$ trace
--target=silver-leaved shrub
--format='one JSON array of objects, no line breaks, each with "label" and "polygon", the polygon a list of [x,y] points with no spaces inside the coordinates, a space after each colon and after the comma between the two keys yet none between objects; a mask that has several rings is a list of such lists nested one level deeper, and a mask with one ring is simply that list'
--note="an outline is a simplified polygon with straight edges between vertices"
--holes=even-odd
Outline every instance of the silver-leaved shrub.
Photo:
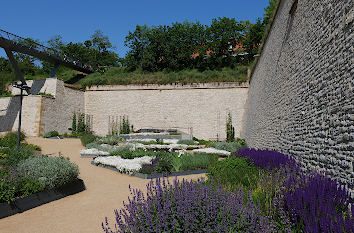
[{"label": "silver-leaved shrub", "polygon": [[40,182],[40,183],[44,185],[45,189],[49,189],[59,187],[64,185],[73,181],[78,177],[79,173],[79,169],[77,165],[71,162],[70,162],[68,158],[60,157],[51,157],[43,155],[30,158],[19,163],[17,170],[26,176]]}]

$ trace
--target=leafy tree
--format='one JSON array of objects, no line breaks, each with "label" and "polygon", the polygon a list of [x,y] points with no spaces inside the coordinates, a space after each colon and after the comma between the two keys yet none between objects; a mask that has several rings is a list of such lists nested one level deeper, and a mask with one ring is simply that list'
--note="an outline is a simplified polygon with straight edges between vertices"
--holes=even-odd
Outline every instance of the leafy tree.
[{"label": "leafy tree", "polygon": [[5,58],[1,57],[0,58],[0,72],[12,72],[12,67],[9,60]]},{"label": "leafy tree", "polygon": [[137,25],[134,32],[129,32],[128,36],[125,37],[125,46],[129,46],[130,50],[127,54],[125,60],[125,64],[129,69],[134,70],[138,69],[139,68],[144,57],[144,53],[147,47],[149,41],[148,38],[148,34],[149,28],[145,25],[141,26]]},{"label": "leafy tree", "polygon": [[236,46],[241,43],[243,37],[244,25],[236,21],[234,18],[230,19],[225,17],[221,18],[216,19],[213,19],[211,25],[207,29],[208,43],[207,45],[210,52],[209,55],[215,66],[214,68],[220,68],[224,66],[228,66],[234,61],[233,57],[234,51],[233,51]]},{"label": "leafy tree", "polygon": [[257,20],[255,24],[253,24],[248,21],[243,22],[245,26],[245,36],[242,41],[243,45],[243,47],[248,54],[246,57],[247,57],[247,61],[250,62],[253,60],[253,56],[258,53],[258,48],[261,42],[264,32],[264,26],[261,19],[257,17]]},{"label": "leafy tree", "polygon": [[277,0],[269,0],[269,5],[264,9],[265,11],[263,19],[263,22],[262,22],[264,26],[267,26],[269,24],[275,10],[277,5]]},{"label": "leafy tree", "polygon": [[[82,64],[88,64],[92,66],[92,68],[96,68],[100,66],[119,66],[119,59],[118,55],[114,52],[114,48],[109,40],[108,36],[104,36],[102,31],[97,30],[91,37],[91,40],[87,40],[83,43],[80,42],[76,43],[71,42],[67,43],[63,42],[62,37],[59,35],[52,37],[47,43],[50,48],[52,48],[58,52],[62,58],[64,57],[69,60],[73,60]],[[44,61],[42,63],[42,68],[43,72],[49,74],[55,65]],[[65,68],[59,68],[59,73],[68,70]]]}]

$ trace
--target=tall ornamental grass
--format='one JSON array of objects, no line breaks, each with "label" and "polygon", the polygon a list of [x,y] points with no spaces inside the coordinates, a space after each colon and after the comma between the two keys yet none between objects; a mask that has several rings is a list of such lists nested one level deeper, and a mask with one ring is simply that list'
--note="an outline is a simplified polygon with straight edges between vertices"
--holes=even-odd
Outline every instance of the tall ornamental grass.
[{"label": "tall ornamental grass", "polygon": [[230,158],[214,163],[208,170],[208,177],[214,179],[225,187],[229,190],[234,190],[236,187],[243,190],[247,193],[250,190],[252,190],[257,187],[257,185],[259,178],[259,170],[251,164],[249,164],[246,158]]},{"label": "tall ornamental grass", "polygon": [[114,227],[109,223],[107,217],[102,225],[103,230],[107,233],[116,232],[130,232],[134,233],[153,232],[275,232],[275,225],[267,216],[263,215],[258,207],[252,202],[250,197],[245,198],[242,192],[238,190],[234,192],[225,191],[221,186],[215,183],[205,184],[203,180],[193,181],[179,181],[176,179],[171,185],[168,181],[158,179],[155,181],[151,181],[147,186],[147,193],[145,196],[142,191],[137,189],[131,189],[131,196],[128,202],[124,204],[124,208],[120,210],[115,210],[116,220]]}]

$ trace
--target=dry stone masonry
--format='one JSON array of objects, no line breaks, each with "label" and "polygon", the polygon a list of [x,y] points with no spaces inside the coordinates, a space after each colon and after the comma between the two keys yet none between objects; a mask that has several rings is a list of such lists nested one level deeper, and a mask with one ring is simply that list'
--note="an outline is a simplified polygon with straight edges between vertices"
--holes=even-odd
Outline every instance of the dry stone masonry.
[{"label": "dry stone masonry", "polygon": [[261,148],[271,148],[293,156],[308,169],[326,172],[333,178],[338,178],[354,190],[354,35],[353,30],[354,24],[354,0],[282,0],[260,58],[251,79],[244,124],[242,134],[249,146]]}]

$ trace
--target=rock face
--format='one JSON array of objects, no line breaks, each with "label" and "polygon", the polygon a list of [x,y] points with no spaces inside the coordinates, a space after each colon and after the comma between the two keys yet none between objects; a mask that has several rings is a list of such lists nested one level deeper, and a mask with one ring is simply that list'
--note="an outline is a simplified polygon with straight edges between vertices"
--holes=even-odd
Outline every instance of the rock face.
[{"label": "rock face", "polygon": [[249,146],[253,147],[274,149],[290,155],[302,163],[305,169],[324,171],[333,178],[337,178],[346,183],[353,192],[354,186],[354,59],[354,16],[354,2],[350,0],[316,0],[298,1],[296,8],[293,0],[282,0],[260,58],[251,79],[244,125],[241,136],[245,138]]}]

